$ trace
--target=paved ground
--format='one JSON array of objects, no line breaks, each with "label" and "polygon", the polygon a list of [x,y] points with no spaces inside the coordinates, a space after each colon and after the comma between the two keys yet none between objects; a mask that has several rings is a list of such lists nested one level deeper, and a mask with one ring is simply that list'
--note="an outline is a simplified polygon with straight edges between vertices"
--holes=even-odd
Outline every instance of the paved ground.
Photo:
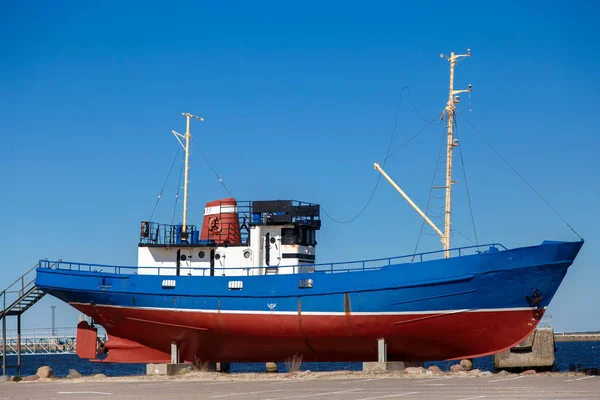
[{"label": "paved ground", "polygon": [[393,379],[387,378],[339,380],[289,380],[267,381],[172,381],[102,382],[54,382],[10,383],[0,384],[0,400],[17,399],[116,399],[165,399],[256,400],[260,399],[283,400],[304,399],[351,400],[402,399],[494,400],[501,399],[600,399],[600,377],[596,376],[517,376],[464,378],[446,377],[422,379]]}]

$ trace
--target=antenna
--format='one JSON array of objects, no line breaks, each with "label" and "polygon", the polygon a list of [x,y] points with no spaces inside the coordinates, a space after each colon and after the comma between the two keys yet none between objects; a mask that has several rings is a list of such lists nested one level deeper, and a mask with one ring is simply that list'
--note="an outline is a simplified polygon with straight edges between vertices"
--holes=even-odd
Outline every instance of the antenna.
[{"label": "antenna", "polygon": [[469,91],[468,89],[469,103],[469,112],[472,112],[471,94],[472,85],[470,84],[468,85]]},{"label": "antenna", "polygon": [[[183,219],[182,223],[181,240],[187,242],[187,207],[189,175],[189,145],[191,137],[190,126],[191,122],[191,118],[198,119],[196,120],[204,121],[203,117],[196,116],[189,113],[181,113],[181,115],[186,117],[186,133],[182,135],[172,129],[172,132],[183,148],[185,152],[184,190]],[[184,145],[182,139],[186,140]]]}]

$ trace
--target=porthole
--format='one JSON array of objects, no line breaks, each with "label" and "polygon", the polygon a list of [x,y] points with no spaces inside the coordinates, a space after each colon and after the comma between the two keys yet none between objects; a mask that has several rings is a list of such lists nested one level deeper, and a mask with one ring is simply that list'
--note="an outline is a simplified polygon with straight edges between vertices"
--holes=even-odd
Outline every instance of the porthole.
[{"label": "porthole", "polygon": [[270,239],[270,243],[273,244],[277,243],[276,242],[276,238],[275,237],[271,237]]},{"label": "porthole", "polygon": [[245,250],[243,253],[244,258],[248,259],[249,257],[250,259],[251,254],[252,253],[248,250]]},{"label": "porthole", "polygon": [[198,254],[199,258],[203,259],[205,257],[205,253],[204,251],[200,251]]},{"label": "porthole", "polygon": [[187,258],[188,257],[184,254],[183,253],[180,257],[181,262],[182,261],[185,261]]},{"label": "porthole", "polygon": [[214,258],[215,260],[219,260],[221,257],[221,255],[217,253],[218,254],[215,254]]}]

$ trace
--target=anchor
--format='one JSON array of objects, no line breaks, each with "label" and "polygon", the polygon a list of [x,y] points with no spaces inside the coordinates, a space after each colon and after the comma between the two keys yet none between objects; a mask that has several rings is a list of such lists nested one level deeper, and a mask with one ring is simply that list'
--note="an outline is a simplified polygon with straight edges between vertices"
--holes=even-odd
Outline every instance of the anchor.
[{"label": "anchor", "polygon": [[534,317],[536,320],[540,320],[542,318],[543,312],[543,308],[541,305],[541,301],[543,300],[544,296],[542,296],[540,290],[536,288],[537,289],[534,289],[531,298],[530,296],[526,296],[527,301],[531,307],[535,307],[535,310],[533,311]]}]

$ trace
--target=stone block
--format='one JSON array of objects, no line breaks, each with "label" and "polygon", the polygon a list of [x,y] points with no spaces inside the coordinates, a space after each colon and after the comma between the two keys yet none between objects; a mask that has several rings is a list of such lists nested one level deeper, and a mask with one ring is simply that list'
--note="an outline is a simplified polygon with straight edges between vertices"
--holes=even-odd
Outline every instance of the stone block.
[{"label": "stone block", "polygon": [[496,369],[515,368],[539,368],[550,369],[554,364],[555,360],[554,351],[555,347],[553,330],[550,328],[541,328],[536,330],[522,342],[518,345],[508,350],[498,353],[494,357],[494,365]]},{"label": "stone block", "polygon": [[384,371],[402,371],[410,367],[423,367],[423,362],[414,362],[392,361],[386,362],[363,362],[363,371],[367,372]]},{"label": "stone block", "polygon": [[227,373],[230,371],[231,365],[229,362],[217,362],[216,365],[216,371],[218,372]]},{"label": "stone block", "polygon": [[170,376],[179,374],[183,370],[191,367],[192,365],[188,363],[175,363],[177,364],[169,363],[160,363],[158,364],[152,363],[146,365],[146,375],[166,375]]}]

